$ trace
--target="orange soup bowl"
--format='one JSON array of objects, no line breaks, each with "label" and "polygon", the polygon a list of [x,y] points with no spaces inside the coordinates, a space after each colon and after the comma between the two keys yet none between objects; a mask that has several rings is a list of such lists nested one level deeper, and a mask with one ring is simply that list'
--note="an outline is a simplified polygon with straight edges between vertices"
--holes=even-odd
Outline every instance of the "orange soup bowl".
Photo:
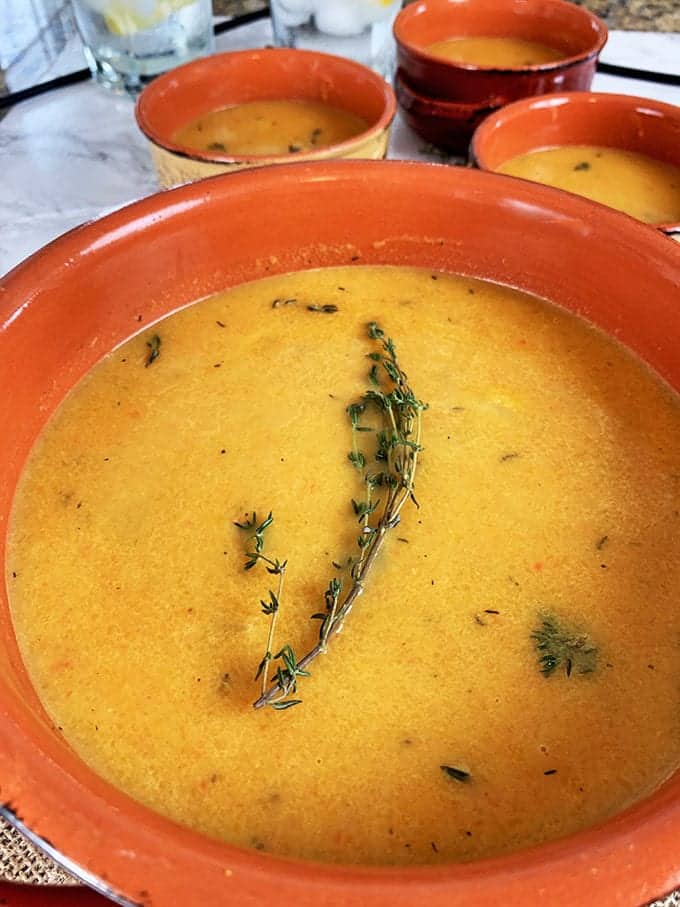
[{"label": "orange soup bowl", "polygon": [[[512,158],[534,151],[566,145],[593,145],[611,147],[641,153],[680,168],[680,107],[650,99],[604,93],[572,92],[518,101],[489,116],[475,131],[470,148],[471,161],[481,169],[493,171]],[[655,225],[665,232],[680,237],[680,223]]]},{"label": "orange soup bowl", "polygon": [[[118,344],[186,303],[246,281],[308,268],[368,264],[419,266],[500,282],[544,298],[591,321],[632,349],[675,388],[680,390],[680,248],[646,226],[603,206],[533,183],[472,170],[402,162],[332,161],[255,169],[195,183],[152,196],[66,234],[21,264],[2,280],[0,300],[0,557],[4,565],[8,519],[17,481],[38,433],[77,381]],[[0,592],[0,800],[3,814],[88,883],[122,903],[174,907],[255,907],[274,900],[303,907],[492,907],[553,902],[568,907],[640,905],[680,884],[680,773],[621,814],[585,831],[510,855],[458,865],[400,868],[316,864],[241,848],[204,837],[154,813],[102,780],[74,753],[39,702],[18,650],[4,582]]]},{"label": "orange soup bowl", "polygon": [[[137,123],[146,138],[161,185],[166,187],[248,167],[302,160],[320,160],[332,158],[385,158],[390,128],[396,109],[396,100],[390,87],[383,78],[368,68],[348,59],[311,51],[283,48],[265,48],[224,53],[202,58],[174,69],[154,80],[139,96],[135,112]],[[277,156],[261,155],[236,156],[215,150],[201,151],[178,144],[174,137],[179,128],[207,113],[243,103],[273,100],[300,100],[326,103],[361,117],[368,125],[366,130],[345,141],[317,149]]]}]

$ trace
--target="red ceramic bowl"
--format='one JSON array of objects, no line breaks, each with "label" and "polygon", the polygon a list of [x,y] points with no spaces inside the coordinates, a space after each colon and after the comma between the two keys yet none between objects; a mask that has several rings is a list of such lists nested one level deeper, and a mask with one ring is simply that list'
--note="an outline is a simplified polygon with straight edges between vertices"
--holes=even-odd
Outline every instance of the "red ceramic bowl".
[{"label": "red ceramic bowl", "polygon": [[[0,561],[5,557],[5,529],[17,479],[37,434],[71,388],[102,356],[144,326],[192,300],[247,280],[308,267],[357,264],[415,265],[499,281],[548,299],[591,320],[642,356],[675,388],[680,389],[680,249],[653,230],[612,210],[536,184],[472,170],[401,162],[335,161],[262,168],[198,182],[153,196],[67,234],[16,268],[0,286]],[[214,841],[156,815],[96,776],[67,745],[41,708],[21,659],[11,623],[5,585],[0,583],[0,795],[3,813],[29,830],[51,851],[68,855],[69,867],[122,902],[159,907],[256,907],[273,901],[304,907],[497,907],[501,904],[519,907],[549,901],[565,907],[636,907],[680,884],[680,775],[676,775],[645,800],[603,824],[567,838],[507,856],[467,864],[419,868],[332,866],[286,859]]]},{"label": "red ceramic bowl", "polygon": [[[574,92],[518,101],[493,114],[475,131],[470,150],[471,161],[484,170],[495,170],[511,158],[536,150],[563,145],[594,145],[614,147],[641,153],[680,168],[680,107],[649,99],[604,93]],[[680,223],[656,225],[667,232],[680,235]]]},{"label": "red ceramic bowl", "polygon": [[[423,94],[435,98],[469,104],[488,104],[491,98],[499,106],[522,97],[556,91],[590,88],[598,56],[607,39],[607,29],[602,21],[584,9],[564,0],[420,0],[402,9],[394,24],[398,66],[413,88]],[[433,43],[450,37],[491,36],[515,37],[547,44],[564,53],[563,59],[544,64],[511,68],[477,66],[444,60],[425,50]]]},{"label": "red ceramic bowl", "polygon": [[497,105],[492,98],[487,103],[467,104],[447,101],[422,95],[410,85],[403,71],[398,70],[395,76],[395,91],[404,121],[415,132],[427,141],[439,148],[458,155],[466,155],[471,135],[484,118],[497,109]]}]

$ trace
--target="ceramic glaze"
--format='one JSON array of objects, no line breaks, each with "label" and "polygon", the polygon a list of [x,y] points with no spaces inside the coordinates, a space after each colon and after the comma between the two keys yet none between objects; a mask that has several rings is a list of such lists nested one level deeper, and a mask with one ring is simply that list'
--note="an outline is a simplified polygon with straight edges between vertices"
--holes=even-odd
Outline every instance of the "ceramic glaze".
[{"label": "ceramic glaze", "polygon": [[[46,708],[67,741],[96,771],[151,808],[209,835],[261,851],[340,863],[399,864],[450,863],[505,852],[589,826],[653,790],[677,765],[680,748],[677,678],[680,621],[675,604],[680,542],[677,526],[680,418],[677,398],[621,346],[563,310],[498,285],[417,269],[356,267],[303,272],[244,285],[172,315],[114,351],[77,387],[42,434],[18,489],[9,539],[7,576],[15,627],[27,667]],[[363,393],[372,350],[364,325],[376,318],[394,338],[413,387],[430,406],[423,418],[423,452],[416,490],[420,508],[406,509],[345,628],[299,686],[302,704],[286,712],[253,711],[255,669],[264,651],[268,622],[259,607],[273,581],[263,570],[243,571],[246,535],[232,524],[250,510],[275,513],[266,551],[289,562],[276,643],[290,642],[299,656],[314,644],[319,625],[310,620],[335,569],[353,550],[357,522],[349,502],[362,494],[361,482],[346,457],[352,439],[344,407]],[[598,650],[589,674],[577,660],[544,677],[533,636],[548,613]],[[462,781],[444,773],[443,764],[470,774]],[[149,364],[153,336],[160,338],[159,356]],[[324,303],[337,306],[337,312],[309,311]]]}]

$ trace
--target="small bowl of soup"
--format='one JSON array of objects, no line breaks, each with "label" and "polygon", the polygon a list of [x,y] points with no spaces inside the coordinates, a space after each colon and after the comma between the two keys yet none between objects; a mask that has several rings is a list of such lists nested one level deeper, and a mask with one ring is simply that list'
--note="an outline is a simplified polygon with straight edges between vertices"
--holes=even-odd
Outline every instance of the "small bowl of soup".
[{"label": "small bowl of soup", "polygon": [[386,155],[389,128],[397,106],[391,87],[377,74],[352,60],[310,51],[284,48],[268,48],[217,54],[179,67],[154,80],[140,95],[135,110],[138,125],[146,137],[161,186],[167,187],[230,171],[266,164],[339,158],[381,159]]},{"label": "small bowl of soup", "polygon": [[[450,150],[464,151],[477,121],[491,111],[520,98],[557,91],[589,89],[594,75],[598,56],[607,39],[607,26],[592,13],[565,0],[422,0],[403,9],[395,21],[394,31],[397,47],[398,82],[410,92],[429,98],[432,103],[445,102],[468,107],[451,120],[452,134],[460,133],[461,139],[449,139],[446,145]],[[425,110],[410,125],[423,136],[430,126],[431,115]]]},{"label": "small bowl of soup", "polygon": [[480,168],[551,185],[612,207],[680,238],[680,108],[656,100],[604,93],[573,92],[515,102],[486,119],[475,132],[470,149],[471,158]]}]

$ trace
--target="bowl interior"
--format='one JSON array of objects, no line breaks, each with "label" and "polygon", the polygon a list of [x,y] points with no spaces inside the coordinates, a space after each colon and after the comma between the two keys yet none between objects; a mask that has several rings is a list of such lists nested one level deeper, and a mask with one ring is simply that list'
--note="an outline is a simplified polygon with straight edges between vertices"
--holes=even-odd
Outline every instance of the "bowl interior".
[{"label": "bowl interior", "polygon": [[509,159],[535,150],[563,145],[594,145],[614,147],[645,154],[664,162],[680,166],[680,108],[647,99],[598,93],[574,92],[515,102],[489,117],[476,131],[472,144],[472,154],[477,164],[483,169],[495,170]]},{"label": "bowl interior", "polygon": [[[546,44],[562,52],[565,59],[595,52],[604,42],[607,30],[597,18],[583,9],[563,0],[422,0],[404,8],[398,16],[394,28],[395,36],[399,44],[423,54],[427,54],[426,48],[435,42],[454,37],[485,36],[513,37]],[[443,61],[454,67],[481,68],[465,64]],[[560,66],[562,60],[537,67],[542,68]]]},{"label": "bowl interior", "polygon": [[[414,265],[494,280],[549,299],[593,321],[636,351],[676,388],[680,388],[680,249],[629,218],[565,193],[497,175],[429,165],[361,161],[262,168],[205,181],[151,197],[64,236],[5,277],[0,298],[0,466],[0,558],[4,563],[6,526],[16,482],[36,435],[75,382],[117,344],[185,303],[250,279],[307,268],[356,263]],[[642,803],[601,827],[522,853],[474,864],[424,869],[330,867],[280,859],[210,841],[153,814],[97,778],[72,752],[41,710],[19,657],[4,584],[0,586],[0,775],[3,801],[33,830],[128,899],[165,907],[179,903],[215,907],[229,901],[254,907],[274,893],[303,907],[325,904],[347,907],[407,907],[426,902],[433,907],[530,903],[541,888],[565,905],[646,902],[680,879],[676,840],[680,823],[680,778],[676,777]]]},{"label": "bowl interior", "polygon": [[[153,81],[140,95],[136,109],[138,123],[143,132],[156,143],[164,147],[181,151],[188,150],[193,157],[216,157],[179,146],[171,139],[177,129],[199,116],[228,106],[262,100],[304,100],[322,102],[356,114],[368,123],[368,131],[385,128],[393,116],[395,103],[391,90],[381,76],[350,60],[314,52],[281,48],[268,48],[259,50],[225,53],[201,59],[177,68]],[[351,142],[361,140],[358,135]]]}]

